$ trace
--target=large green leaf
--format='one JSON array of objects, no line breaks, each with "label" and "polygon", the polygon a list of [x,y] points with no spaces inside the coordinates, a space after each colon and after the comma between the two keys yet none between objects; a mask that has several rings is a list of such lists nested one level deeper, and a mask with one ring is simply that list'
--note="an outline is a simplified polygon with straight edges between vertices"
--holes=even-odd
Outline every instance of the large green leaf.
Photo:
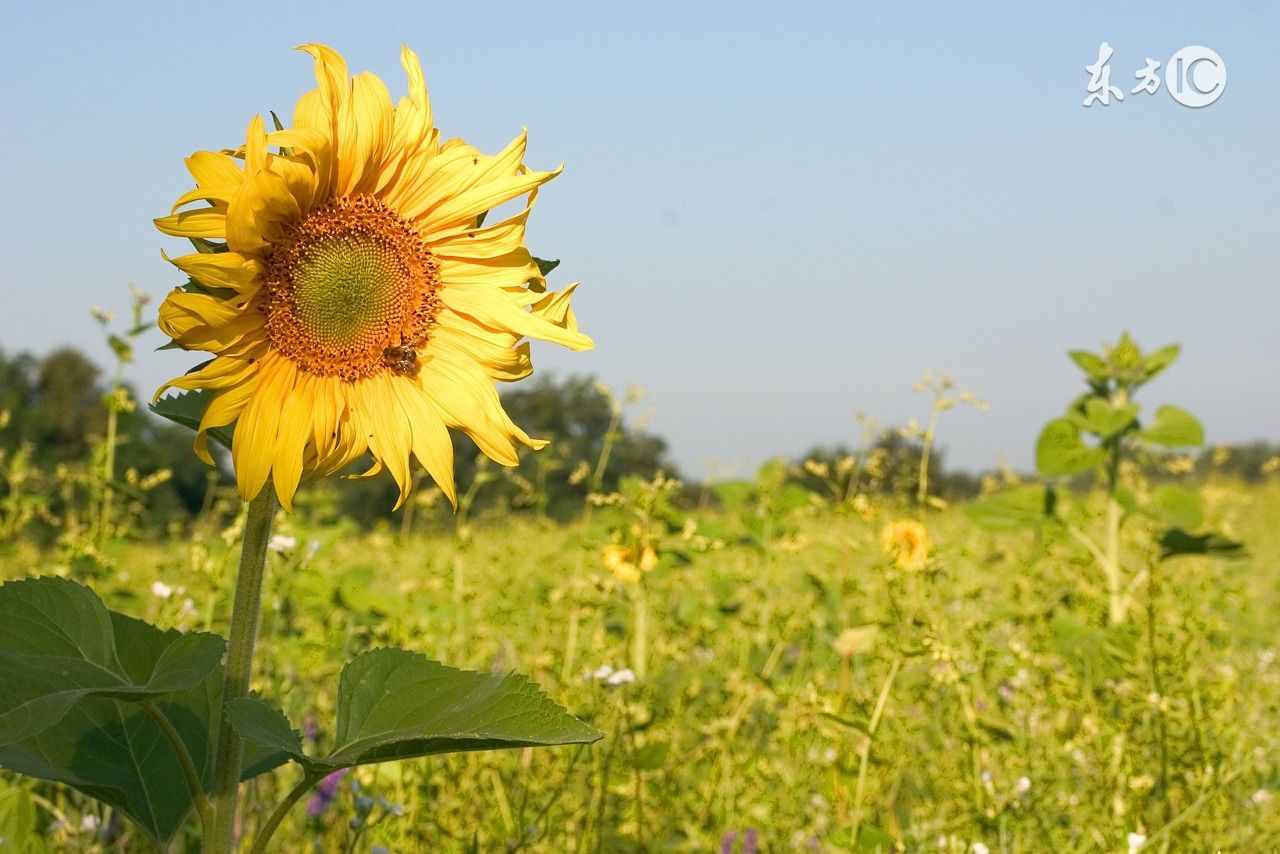
[{"label": "large green leaf", "polygon": [[[191,798],[182,769],[161,728],[127,692],[124,699],[113,692],[83,697],[57,720],[34,735],[0,746],[0,768],[41,779],[66,784],[121,811],[152,837],[164,843],[178,831],[191,810]],[[59,623],[66,648],[84,649],[84,655],[104,659],[103,646],[113,644],[113,667],[133,683],[166,683],[171,687],[187,682],[177,656],[190,636],[160,629],[91,603],[72,589],[80,586],[59,581],[66,589],[40,582],[41,595],[28,600],[47,613],[63,613]],[[151,701],[175,728],[206,787],[211,787],[213,746],[210,737],[214,709],[218,707],[223,675],[219,664],[189,687],[160,695]],[[246,752],[242,779],[250,779],[287,761],[286,754],[252,745]],[[51,628],[27,620],[16,633],[30,635],[33,644]],[[4,609],[0,629],[10,641],[15,626]],[[67,607],[57,601],[63,596],[79,608],[73,615],[62,611]],[[0,686],[0,693],[13,690],[7,683]]]},{"label": "large green leaf", "polygon": [[1182,408],[1166,404],[1156,410],[1154,421],[1139,432],[1139,437],[1148,442],[1168,447],[1186,447],[1199,446],[1204,443],[1204,429],[1197,418]]},{"label": "large green leaf", "polygon": [[1057,418],[1045,425],[1037,441],[1036,452],[1036,465],[1040,473],[1047,477],[1069,476],[1086,471],[1100,464],[1105,458],[1105,449],[1084,445],[1079,426],[1066,418]]},{"label": "large green leaf", "polygon": [[[198,430],[201,419],[213,396],[211,392],[202,389],[166,396],[150,404],[149,408],[154,414],[193,430]],[[232,430],[227,427],[218,427],[207,431],[209,436],[229,449],[232,443]]]},{"label": "large green leaf", "polygon": [[27,739],[58,723],[78,702],[91,695],[129,701],[150,700],[195,687],[217,668],[225,646],[223,638],[207,633],[180,634],[176,632],[144,638],[138,635],[117,639],[115,621],[97,596],[84,586],[65,579],[50,577],[13,581],[0,586],[0,747]]},{"label": "large green leaf", "polygon": [[1051,505],[1048,491],[1042,485],[1024,485],[1005,490],[976,500],[964,506],[965,513],[977,526],[990,530],[1009,530],[1038,527],[1050,515]]},{"label": "large green leaf", "polygon": [[244,698],[228,704],[229,718],[245,740],[269,751],[282,751],[311,770],[326,771],[363,764],[447,753],[522,747],[591,743],[603,736],[546,697],[534,683],[519,675],[465,671],[443,665],[419,654],[397,649],[379,649],[359,656],[344,668],[340,678],[334,750],[322,758],[304,756],[300,740],[284,715],[259,698]]}]

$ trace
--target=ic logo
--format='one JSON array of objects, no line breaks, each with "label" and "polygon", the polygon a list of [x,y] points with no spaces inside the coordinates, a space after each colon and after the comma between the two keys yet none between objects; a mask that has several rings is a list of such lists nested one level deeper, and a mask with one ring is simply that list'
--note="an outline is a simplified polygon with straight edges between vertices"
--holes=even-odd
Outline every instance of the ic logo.
[{"label": "ic logo", "polygon": [[1165,84],[1170,95],[1178,103],[1191,108],[1205,107],[1215,102],[1221,95],[1226,85],[1226,66],[1220,55],[1210,48],[1195,45],[1182,48],[1170,57],[1165,69]]}]

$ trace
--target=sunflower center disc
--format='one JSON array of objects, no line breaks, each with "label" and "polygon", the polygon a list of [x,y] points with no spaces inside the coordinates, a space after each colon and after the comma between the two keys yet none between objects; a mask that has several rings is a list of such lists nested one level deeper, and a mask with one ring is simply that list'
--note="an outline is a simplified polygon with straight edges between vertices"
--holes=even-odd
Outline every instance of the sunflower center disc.
[{"label": "sunflower center disc", "polygon": [[425,345],[438,308],[439,267],[410,224],[370,196],[341,197],[317,210],[287,231],[284,240],[274,248],[265,269],[267,329],[272,345],[306,371],[321,376],[337,376],[354,381],[388,369],[407,374],[417,371],[416,350]]}]

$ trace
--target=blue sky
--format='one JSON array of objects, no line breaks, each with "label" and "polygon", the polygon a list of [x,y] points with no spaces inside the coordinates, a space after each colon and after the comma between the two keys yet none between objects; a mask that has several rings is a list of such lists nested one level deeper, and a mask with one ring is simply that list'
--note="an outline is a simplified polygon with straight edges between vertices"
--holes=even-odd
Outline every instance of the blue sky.
[{"label": "blue sky", "polygon": [[[926,409],[910,386],[926,368],[944,369],[992,403],[991,411],[950,413],[941,437],[956,464],[1028,464],[1036,431],[1078,388],[1066,348],[1099,345],[1127,328],[1148,345],[1182,341],[1184,360],[1149,390],[1151,403],[1177,402],[1203,415],[1212,441],[1280,436],[1280,397],[1276,393],[1280,179],[1277,173],[1280,15],[1271,4],[953,4],[892,6],[797,2],[720,4],[394,3],[297,4],[275,1],[238,6],[31,5],[0,34],[0,177],[6,190],[0,220],[7,246],[0,348],[42,350],[71,342],[106,360],[88,307],[125,308],[130,280],[159,297],[178,280],[158,251],[175,245],[149,225],[188,184],[181,158],[193,150],[237,143],[251,114],[274,108],[284,116],[312,81],[309,59],[290,48],[301,41],[325,41],[403,92],[398,46],[406,42],[421,54],[441,129],[493,151],[527,125],[533,167],[568,166],[541,197],[529,238],[536,254],[564,259],[554,281],[582,280],[577,312],[599,347],[586,355],[535,348],[539,369],[592,372],[611,384],[644,386],[649,398],[634,412],[671,440],[676,457],[690,472],[745,472],[765,457],[855,437],[854,411],[897,422]],[[1207,44],[1226,60],[1229,82],[1221,101],[1199,111],[1180,107],[1163,91],[1084,110],[1086,71],[1104,40],[1114,46],[1113,83],[1130,90],[1147,55],[1162,62],[1184,44]],[[130,375],[145,388],[187,368],[190,355],[145,353]]]}]

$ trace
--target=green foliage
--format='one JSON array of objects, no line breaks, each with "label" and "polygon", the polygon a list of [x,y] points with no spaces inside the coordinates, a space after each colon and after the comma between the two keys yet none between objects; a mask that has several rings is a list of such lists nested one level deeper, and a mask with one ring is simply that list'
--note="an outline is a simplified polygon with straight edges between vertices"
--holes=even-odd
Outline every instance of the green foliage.
[{"label": "green foliage", "polygon": [[1001,491],[966,504],[963,509],[973,523],[987,530],[1013,530],[1039,527],[1047,517],[1052,516],[1054,511],[1055,494],[1044,486],[1032,484],[1019,486]]},{"label": "green foliage", "polygon": [[352,766],[448,753],[509,748],[592,743],[603,736],[548,699],[531,681],[514,674],[484,674],[450,668],[419,654],[397,649],[382,649],[363,654],[344,667],[337,694],[337,718],[334,748],[324,757],[308,757],[302,751],[301,739],[281,713],[259,698],[236,699],[227,709],[242,737],[266,749],[283,752],[310,771],[330,772]]},{"label": "green foliage", "polygon": [[50,577],[7,582],[0,590],[0,748],[29,739],[58,724],[75,705],[89,696],[136,702],[146,701],[197,687],[214,671],[223,655],[223,639],[207,633],[147,636],[145,647],[140,644],[141,636],[126,623],[125,638],[118,639],[114,617],[90,589],[70,581]]}]

